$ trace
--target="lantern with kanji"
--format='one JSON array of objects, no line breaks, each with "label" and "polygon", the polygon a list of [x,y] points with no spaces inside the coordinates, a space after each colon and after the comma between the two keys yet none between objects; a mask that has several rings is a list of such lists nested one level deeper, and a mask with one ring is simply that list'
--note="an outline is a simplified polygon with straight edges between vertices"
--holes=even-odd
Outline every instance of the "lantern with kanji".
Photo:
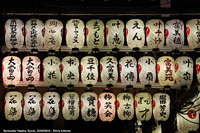
[{"label": "lantern with kanji", "polygon": [[157,61],[157,69],[158,81],[161,86],[172,86],[174,84],[175,80],[175,66],[174,59],[170,56],[164,56],[160,57]]},{"label": "lantern with kanji", "polygon": [[40,94],[40,93],[32,91],[30,92],[25,93],[24,98],[23,108],[23,112],[25,120],[30,121],[37,121],[39,119],[41,112],[41,101],[42,103],[41,98],[42,98]]},{"label": "lantern with kanji", "polygon": [[163,46],[165,41],[164,32],[164,22],[162,20],[158,19],[150,19],[152,20],[148,20],[146,23],[146,32],[147,46],[151,49],[161,49]]},{"label": "lantern with kanji", "polygon": [[196,60],[196,73],[198,82],[200,83],[200,58],[199,56]]},{"label": "lantern with kanji", "polygon": [[21,93],[17,91],[11,91],[7,93],[6,93],[4,101],[4,108],[5,118],[10,121],[16,121],[20,119],[22,114],[22,104],[23,98],[22,93]]},{"label": "lantern with kanji", "polygon": [[69,120],[76,120],[79,116],[79,110],[80,112],[79,105],[80,107],[79,100],[79,95],[75,92],[67,92],[63,94],[62,99],[62,111],[64,119]]},{"label": "lantern with kanji", "polygon": [[182,57],[178,57],[175,61],[175,79],[177,84],[180,85],[184,85],[188,86],[192,84],[193,78],[193,62],[192,58],[185,56],[180,56]]},{"label": "lantern with kanji", "polygon": [[9,85],[16,85],[20,82],[21,74],[21,59],[15,56],[7,56],[3,59],[2,64],[2,72],[3,80],[4,84],[8,86]]},{"label": "lantern with kanji", "polygon": [[138,19],[133,19],[129,20],[126,24],[126,40],[128,45],[131,49],[138,48],[140,49],[144,46],[145,40],[144,24],[142,20]]},{"label": "lantern with kanji", "polygon": [[57,51],[61,46],[62,40],[63,29],[63,25],[62,22],[56,19],[50,19],[46,21],[45,24],[44,40],[44,47],[48,50],[53,50]]},{"label": "lantern with kanji", "polygon": [[165,25],[165,29],[166,43],[169,48],[173,50],[180,50],[184,44],[184,24],[182,20],[177,19],[174,19],[167,21]]},{"label": "lantern with kanji", "polygon": [[21,19],[12,18],[10,19],[8,19],[5,24],[5,32],[4,30],[5,36],[5,43],[7,47],[7,48],[12,49],[19,49],[23,47],[24,41],[24,25],[23,21],[19,20]]},{"label": "lantern with kanji", "polygon": [[164,121],[168,120],[170,113],[170,98],[168,94],[164,93],[156,93],[155,95],[154,93],[153,100],[153,115],[155,120],[160,121]]},{"label": "lantern with kanji", "polygon": [[115,105],[115,100],[116,102],[115,95],[112,93],[108,92],[104,92],[100,94],[99,97],[98,101],[99,107],[99,116],[102,121],[105,122],[107,121],[110,122],[115,118],[115,110],[116,112]]},{"label": "lantern with kanji", "polygon": [[151,119],[152,115],[152,97],[149,93],[145,92],[140,92],[142,93],[137,93],[135,96],[135,110],[137,119],[141,121],[147,121]]},{"label": "lantern with kanji", "polygon": [[82,94],[81,97],[81,114],[84,121],[95,121],[97,119],[98,113],[98,99],[96,93],[92,92],[86,92]]}]

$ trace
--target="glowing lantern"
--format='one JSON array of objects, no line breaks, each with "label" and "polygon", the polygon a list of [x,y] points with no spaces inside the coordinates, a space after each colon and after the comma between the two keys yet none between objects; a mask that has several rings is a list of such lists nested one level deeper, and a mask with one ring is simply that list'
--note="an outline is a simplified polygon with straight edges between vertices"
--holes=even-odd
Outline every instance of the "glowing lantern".
[{"label": "glowing lantern", "polygon": [[175,61],[175,77],[176,77],[175,79],[177,84],[180,85],[186,85],[188,86],[192,84],[193,78],[193,62],[192,58],[185,56],[180,56],[182,57],[178,57]]},{"label": "glowing lantern", "polygon": [[63,117],[67,120],[76,120],[79,116],[79,97],[77,93],[75,92],[67,92],[63,94],[62,99],[62,109]]},{"label": "glowing lantern", "polygon": [[152,115],[152,98],[150,94],[145,92],[141,92],[143,93],[137,93],[135,96],[135,109],[136,115],[138,120],[143,121],[147,121],[151,119]]},{"label": "glowing lantern", "polygon": [[83,57],[81,60],[81,77],[83,84],[89,85],[87,84],[94,85],[97,83],[98,77],[98,59],[96,57],[92,56],[85,56],[87,57]]},{"label": "glowing lantern", "polygon": [[119,62],[119,66],[120,72],[121,82],[126,85],[132,85],[136,84],[137,80],[137,62],[135,58],[131,56],[126,56],[122,58],[121,58]]},{"label": "glowing lantern", "polygon": [[68,85],[72,84],[74,85],[78,83],[79,79],[79,59],[77,57],[73,56],[67,56],[63,58],[62,61],[62,82]]},{"label": "glowing lantern", "polygon": [[86,24],[86,38],[88,47],[93,49],[95,48],[99,49],[103,47],[104,45],[104,27],[105,29],[104,25],[103,21],[102,21],[98,19],[93,19],[89,21]]},{"label": "glowing lantern", "polygon": [[124,93],[119,93],[117,97],[117,113],[120,120],[131,120],[134,116],[134,98],[132,94],[127,92],[122,92]]},{"label": "glowing lantern", "polygon": [[39,49],[39,47],[43,46],[44,30],[44,24],[41,20],[37,19],[31,19],[27,21],[25,25],[25,37],[26,47],[29,49]]},{"label": "glowing lantern", "polygon": [[59,114],[60,99],[60,95],[56,92],[46,92],[43,96],[43,104],[42,102],[43,106],[42,104],[43,109],[42,111],[44,119],[49,120],[56,120],[58,118]]},{"label": "glowing lantern", "polygon": [[83,21],[79,19],[73,19],[69,20],[66,24],[66,42],[67,46],[71,49],[78,48],[76,49],[81,49],[84,45],[85,40],[84,29],[85,31],[85,26]]},{"label": "glowing lantern", "polygon": [[23,110],[24,118],[28,121],[37,121],[39,119],[41,111],[41,97],[40,93],[36,92],[32,92],[34,91],[25,93],[24,97],[24,101]]},{"label": "glowing lantern", "polygon": [[183,21],[182,21],[178,19],[173,19],[168,21],[167,21],[165,25],[165,30],[166,42],[167,46],[173,50],[180,50],[184,44],[184,25]]},{"label": "glowing lantern", "polygon": [[82,94],[81,97],[81,114],[84,121],[95,121],[97,119],[98,113],[98,107],[97,103],[98,101],[96,93],[92,92],[86,92]]},{"label": "glowing lantern", "polygon": [[146,22],[146,32],[147,46],[152,49],[161,49],[163,46],[165,41],[164,34],[164,22],[162,20],[158,19],[152,19]]},{"label": "glowing lantern", "polygon": [[118,78],[118,74],[117,67],[118,63],[116,58],[112,56],[106,56],[102,58],[101,57],[100,64],[100,69],[101,75],[101,79],[104,84],[115,84],[117,82]]},{"label": "glowing lantern", "polygon": [[48,50],[57,50],[61,47],[62,39],[63,29],[63,25],[61,21],[54,19],[50,19],[46,21],[45,24],[45,28],[44,43],[44,47]]},{"label": "glowing lantern", "polygon": [[200,57],[196,59],[196,73],[199,84],[200,82]]},{"label": "glowing lantern", "polygon": [[23,98],[22,93],[16,91],[13,91],[6,93],[4,101],[4,106],[5,116],[7,120],[12,121],[16,121],[20,119],[22,114],[22,100]]},{"label": "glowing lantern", "polygon": [[139,79],[141,84],[146,85],[151,85],[155,83],[156,77],[156,62],[154,58],[150,56],[146,56],[139,58],[138,63]]},{"label": "glowing lantern", "polygon": [[170,86],[174,84],[175,80],[175,66],[174,59],[172,57],[168,56],[164,56],[160,57],[157,61],[157,67],[158,81],[161,86]]},{"label": "glowing lantern", "polygon": [[168,94],[164,93],[156,93],[155,95],[154,93],[153,100],[153,115],[155,120],[160,121],[164,121],[168,120],[170,113],[170,98]]},{"label": "glowing lantern", "polygon": [[145,40],[144,28],[144,24],[142,20],[138,19],[133,19],[129,20],[126,24],[126,38],[128,46],[132,49],[134,48],[138,48],[140,49],[144,46]]},{"label": "glowing lantern", "polygon": [[20,58],[19,58],[15,56],[7,56],[3,59],[2,64],[3,81],[5,85],[17,85],[19,83],[21,76],[21,62]]},{"label": "glowing lantern", "polygon": [[106,121],[110,122],[114,119],[115,115],[115,110],[116,112],[115,105],[115,95],[109,92],[104,92],[100,94],[99,97],[99,102],[98,100],[99,104],[98,102],[99,106],[99,116],[101,120],[105,122]]},{"label": "glowing lantern", "polygon": [[114,19],[107,21],[106,26],[106,39],[108,47],[113,48],[111,49],[118,48],[118,49],[121,48],[124,44],[124,24],[121,20],[117,19]]},{"label": "glowing lantern", "polygon": [[5,24],[5,43],[7,47],[7,48],[11,49],[14,48],[18,49],[22,48],[22,47],[24,43],[24,23],[19,19],[11,18],[13,19],[8,19]]}]

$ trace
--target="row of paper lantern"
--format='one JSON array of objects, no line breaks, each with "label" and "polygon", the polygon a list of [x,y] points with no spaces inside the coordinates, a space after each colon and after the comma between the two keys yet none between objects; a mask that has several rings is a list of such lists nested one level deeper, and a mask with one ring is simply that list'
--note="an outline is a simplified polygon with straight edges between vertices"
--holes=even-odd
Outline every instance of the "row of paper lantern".
[{"label": "row of paper lantern", "polygon": [[[106,39],[104,37],[104,31],[105,27],[103,21],[96,19],[91,19],[86,24],[86,42],[88,47],[93,49],[94,48],[101,49],[104,44],[105,40],[106,40],[107,44],[111,49],[115,48],[119,49],[123,47],[124,43],[124,31],[126,31],[126,37],[127,45],[131,48],[143,48],[145,41],[145,26],[146,28],[146,38],[147,46],[151,49],[161,49],[165,42],[166,37],[166,43],[169,48],[173,50],[179,50],[184,44],[184,31],[185,27],[183,21],[178,19],[173,19],[166,22],[166,25],[161,19],[152,19],[146,22],[146,27],[141,19],[132,19],[127,22],[125,27],[123,22],[119,19],[114,19],[107,21],[106,26]],[[25,39],[26,45],[28,49],[40,49],[40,46],[44,46],[47,50],[57,50],[60,48],[62,41],[63,28],[63,24],[61,21],[54,19],[50,19],[45,22],[45,25],[40,19],[31,19],[26,22],[25,27]],[[24,23],[18,19],[13,18],[7,20],[5,24],[5,42],[6,46],[10,49],[15,48],[19,49],[23,47],[24,41]],[[66,24],[66,28],[65,32],[66,36],[66,42],[67,46],[71,49],[76,48],[81,49],[85,42],[85,25],[83,21],[79,19],[70,19]],[[186,22],[186,29],[187,39],[188,43],[191,48],[200,48],[200,36],[199,38],[200,30],[200,19],[192,19]]]},{"label": "row of paper lantern", "polygon": [[[158,81],[161,86],[172,86],[175,82],[179,85],[183,85],[188,86],[192,84],[193,78],[193,68],[194,64],[192,58],[185,56],[178,57],[175,61],[171,56],[164,56],[160,57],[157,61],[151,56],[143,56],[137,61],[134,57],[130,56],[124,56],[119,61],[119,65],[120,77],[122,84],[126,85],[126,86],[130,85],[134,86],[138,79],[138,72],[139,74],[139,79],[141,84],[146,85],[153,85],[156,80],[156,66],[157,68]],[[93,56],[86,56],[81,59],[81,66],[79,63],[79,59],[74,56],[67,56],[63,58],[61,63],[59,58],[55,56],[47,56],[43,61],[43,74],[44,82],[49,86],[53,85],[57,86],[61,81],[67,85],[76,85],[79,80],[79,65],[81,70],[81,81],[86,85],[94,85],[97,83],[99,75],[98,68],[99,63],[97,58]],[[21,78],[21,61],[19,57],[13,56],[7,56],[3,59],[2,63],[3,81],[5,85],[17,85]],[[22,76],[23,82],[29,85],[37,83],[40,79],[40,65],[41,63],[39,58],[35,56],[25,56],[22,61]],[[100,59],[100,73],[101,81],[106,85],[110,84],[114,85],[118,80],[118,63],[117,59],[113,56],[106,56]],[[198,81],[200,82],[200,57],[196,59],[196,72]]]}]

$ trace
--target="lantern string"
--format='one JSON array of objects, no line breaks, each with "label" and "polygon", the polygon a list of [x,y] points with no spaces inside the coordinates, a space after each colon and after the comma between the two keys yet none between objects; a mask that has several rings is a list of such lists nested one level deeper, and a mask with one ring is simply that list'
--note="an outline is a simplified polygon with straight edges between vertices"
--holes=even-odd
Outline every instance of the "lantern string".
[{"label": "lantern string", "polygon": [[179,113],[178,113],[181,117],[189,122],[190,122],[194,124],[200,124],[200,123],[194,122],[189,120],[185,118]]}]

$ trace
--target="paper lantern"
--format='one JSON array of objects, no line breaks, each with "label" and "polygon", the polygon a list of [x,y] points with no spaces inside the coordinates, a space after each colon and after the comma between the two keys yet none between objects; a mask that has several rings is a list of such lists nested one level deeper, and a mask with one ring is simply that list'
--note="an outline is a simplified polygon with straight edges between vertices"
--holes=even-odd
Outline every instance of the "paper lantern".
[{"label": "paper lantern", "polygon": [[60,83],[61,79],[61,73],[60,69],[61,63],[59,58],[55,56],[48,56],[50,57],[46,57],[43,61],[43,75],[44,81],[48,86],[55,85],[55,86]]},{"label": "paper lantern", "polygon": [[115,105],[115,95],[109,92],[104,92],[100,94],[99,97],[98,103],[99,105],[99,116],[102,121],[105,122],[107,121],[110,122],[114,119],[115,115],[115,110],[116,112]]},{"label": "paper lantern", "polygon": [[97,105],[98,99],[96,93],[92,92],[86,92],[82,94],[81,97],[81,114],[84,121],[95,121],[97,119],[98,113],[98,103]]},{"label": "paper lantern", "polygon": [[124,44],[124,24],[121,20],[117,19],[114,19],[107,21],[106,26],[106,39],[108,47],[113,48],[111,49],[116,48],[122,48],[122,47]]},{"label": "paper lantern", "polygon": [[146,22],[146,34],[147,44],[148,48],[153,49],[161,49],[163,46],[165,41],[164,32],[164,22],[162,20],[158,19],[152,19]]},{"label": "paper lantern", "polygon": [[64,84],[71,85],[69,84],[73,85],[77,84],[79,80],[79,59],[77,57],[73,56],[67,56],[63,58],[62,61],[62,81]]},{"label": "paper lantern", "polygon": [[37,121],[39,119],[41,111],[41,97],[40,93],[32,91],[30,92],[25,93],[24,98],[23,112],[25,120],[30,121]]},{"label": "paper lantern", "polygon": [[69,120],[76,120],[79,116],[79,109],[80,111],[79,107],[80,103],[79,105],[79,97],[77,93],[75,92],[67,92],[63,94],[62,99],[62,111],[64,119]]},{"label": "paper lantern", "polygon": [[200,48],[200,35],[199,37],[200,33],[200,19],[192,19],[188,21],[187,21],[186,25],[186,29],[187,39],[189,47],[194,48],[192,49],[196,48]]},{"label": "paper lantern", "polygon": [[194,102],[194,106],[192,106],[196,108],[194,109],[200,113],[200,105],[199,107],[200,103],[200,91],[194,98],[192,102]]},{"label": "paper lantern", "polygon": [[12,91],[7,93],[6,93],[4,101],[4,111],[6,119],[10,121],[16,121],[20,119],[22,114],[22,100],[23,98],[22,93],[16,91]]},{"label": "paper lantern", "polygon": [[132,94],[131,93],[123,92],[124,93],[119,93],[117,96],[117,113],[120,120],[131,120],[134,116],[134,98]]},{"label": "paper lantern", "polygon": [[38,49],[43,46],[44,36],[44,24],[41,20],[37,19],[31,19],[27,21],[25,25],[25,37],[26,47],[29,49]]},{"label": "paper lantern", "polygon": [[103,21],[102,21],[98,19],[91,19],[93,20],[89,20],[86,24],[86,35],[87,45],[88,47],[94,49],[92,48],[97,48],[99,49],[103,47],[104,45],[104,29],[105,27]]},{"label": "paper lantern", "polygon": [[85,30],[85,26],[83,21],[79,19],[69,19],[71,20],[67,21],[66,26],[66,42],[67,46],[71,49],[76,48],[80,49],[84,46],[85,40],[85,34],[84,36],[85,31],[83,30]]},{"label": "paper lantern", "polygon": [[3,59],[2,64],[2,69],[3,81],[5,85],[17,85],[19,83],[21,76],[21,59],[15,56],[7,56]]},{"label": "paper lantern", "polygon": [[164,121],[168,120],[170,113],[170,98],[168,94],[164,93],[156,93],[155,95],[154,93],[153,100],[153,115],[155,120],[160,121]]},{"label": "paper lantern", "polygon": [[168,56],[164,56],[160,57],[157,61],[157,69],[158,81],[161,86],[172,86],[174,84],[175,80],[175,66],[174,59],[172,57]]},{"label": "paper lantern", "polygon": [[12,18],[10,19],[8,19],[5,24],[5,32],[4,30],[5,36],[5,43],[7,47],[8,48],[10,49],[15,48],[19,49],[22,48],[22,47],[24,43],[24,24],[20,19]]},{"label": "paper lantern", "polygon": [[139,79],[141,84],[146,85],[153,85],[155,83],[156,77],[156,63],[155,59],[151,56],[144,56],[140,58],[139,57],[138,63]]},{"label": "paper lantern", "polygon": [[118,78],[118,74],[117,67],[118,63],[116,58],[113,56],[106,56],[102,58],[101,57],[100,64],[100,69],[101,75],[101,79],[104,84],[115,84],[117,82]]},{"label": "paper lantern", "polygon": [[162,133],[162,128],[161,124],[157,125],[156,125],[155,129],[152,130],[152,133]]},{"label": "paper lantern", "polygon": [[44,93],[43,97],[43,101],[42,105],[43,109],[42,111],[44,119],[49,120],[56,120],[58,118],[59,114],[60,99],[60,95],[56,92],[47,92],[45,93]]},{"label": "paper lantern", "polygon": [[122,58],[121,58],[119,62],[119,66],[120,72],[121,82],[126,85],[135,85],[137,81],[137,62],[135,58],[131,56],[126,56]]},{"label": "paper lantern", "polygon": [[182,57],[178,57],[175,61],[175,79],[177,84],[180,85],[185,85],[190,86],[192,84],[193,78],[193,62],[192,58],[185,56],[180,56]]},{"label": "paper lantern", "polygon": [[22,72],[23,82],[26,84],[34,84],[38,82],[39,82],[40,78],[40,59],[38,57],[34,56],[27,56],[23,58],[22,63]]},{"label": "paper lantern", "polygon": [[184,44],[184,25],[183,21],[182,21],[178,19],[173,19],[168,21],[167,21],[165,25],[165,30],[166,42],[167,46],[173,50],[180,50]]},{"label": "paper lantern", "polygon": [[147,121],[151,119],[152,115],[152,98],[150,94],[146,92],[141,92],[143,93],[137,93],[135,96],[135,110],[137,119],[141,121]]},{"label": "paper lantern", "polygon": [[142,20],[138,19],[133,19],[129,20],[126,24],[126,40],[128,45],[131,49],[135,48],[139,48],[140,49],[144,46],[145,40],[144,28],[144,24]]},{"label": "paper lantern", "polygon": [[196,73],[198,82],[200,83],[200,58],[199,56],[196,60]]},{"label": "paper lantern", "polygon": [[45,28],[44,43],[44,47],[48,50],[56,50],[56,51],[61,47],[62,39],[63,29],[63,25],[61,21],[54,19],[50,19],[46,21],[45,24]]},{"label": "paper lantern", "polygon": [[85,56],[87,57],[83,57],[81,60],[81,79],[83,83],[83,84],[87,85],[89,84],[91,85],[95,85],[97,83],[98,77],[98,59],[96,57],[92,56]]}]

